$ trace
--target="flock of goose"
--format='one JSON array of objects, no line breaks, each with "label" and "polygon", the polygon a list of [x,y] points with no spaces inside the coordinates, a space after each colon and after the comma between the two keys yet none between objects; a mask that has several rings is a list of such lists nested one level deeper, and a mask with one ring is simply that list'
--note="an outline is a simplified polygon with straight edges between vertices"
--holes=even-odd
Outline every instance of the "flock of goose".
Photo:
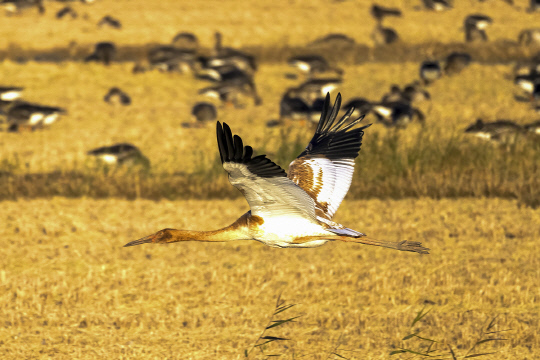
[{"label": "flock of goose", "polygon": [[[188,32],[181,32],[174,37],[169,45],[158,46],[149,50],[145,59],[134,66],[132,72],[136,74],[147,71],[190,73],[206,84],[198,90],[199,96],[208,99],[194,104],[191,113],[195,121],[181,124],[185,127],[199,127],[218,118],[218,109],[237,108],[262,104],[263,99],[258,93],[254,78],[258,68],[256,58],[238,49],[223,46],[222,33],[215,32],[215,44],[210,51],[201,50],[197,36]],[[445,76],[453,76],[462,72],[473,60],[471,55],[465,52],[452,52],[441,61],[430,59],[419,64],[419,79],[408,84],[393,85],[381,99],[351,98],[342,108],[346,111],[354,107],[353,116],[372,114],[383,126],[402,128],[413,122],[425,123],[426,117],[419,109],[417,104],[431,99],[429,86]],[[326,94],[339,88],[343,81],[344,71],[321,55],[316,53],[289,57],[287,64],[297,72],[284,75],[290,79],[301,79],[298,85],[284,90],[279,106],[279,119],[267,122],[267,127],[278,126],[289,121],[302,121],[315,124],[320,118]],[[51,125],[66,111],[61,107],[33,104],[22,100],[23,88],[15,86],[2,86],[0,90],[0,118],[5,118],[6,130],[14,132],[40,129]],[[517,65],[514,70],[513,82],[520,93],[515,96],[516,100],[529,103],[540,113],[540,53],[534,57]],[[479,119],[464,131],[484,139],[507,143],[518,136],[530,133],[540,136],[540,120],[523,127],[510,121],[485,122]],[[373,4],[369,13],[377,21],[371,37],[376,44],[392,44],[399,39],[398,32],[383,24],[393,18],[402,16],[402,10]],[[131,159],[142,160],[144,164],[150,164],[135,145],[121,143],[92,150],[88,154],[99,158],[109,164],[131,163]],[[487,29],[493,22],[491,18],[482,14],[471,14],[464,19],[465,42],[483,42],[488,40]],[[108,65],[116,59],[117,47],[113,42],[99,42],[84,60],[88,62],[94,61]],[[42,0],[0,0],[0,4],[9,9],[19,11],[29,7],[37,7],[40,12],[44,10]],[[130,96],[118,87],[112,87],[104,97],[105,102],[129,106],[132,101]],[[540,29],[525,29],[519,36],[519,42],[525,45],[540,44]],[[427,9],[435,11],[447,11],[453,7],[449,0],[422,0],[423,6]],[[343,34],[331,34],[312,43],[319,44],[338,42],[342,44],[354,44],[355,40]],[[98,26],[108,26],[115,29],[121,29],[123,24],[117,19],[107,14],[99,21]],[[68,16],[77,17],[77,12],[67,5],[55,14],[58,19]],[[540,11],[540,0],[531,0],[528,11]]]}]

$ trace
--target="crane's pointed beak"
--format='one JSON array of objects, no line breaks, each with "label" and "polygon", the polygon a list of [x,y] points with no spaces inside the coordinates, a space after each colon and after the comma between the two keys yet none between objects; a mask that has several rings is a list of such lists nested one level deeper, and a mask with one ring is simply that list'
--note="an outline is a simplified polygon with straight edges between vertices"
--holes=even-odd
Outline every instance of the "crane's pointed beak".
[{"label": "crane's pointed beak", "polygon": [[147,236],[137,240],[133,241],[130,242],[125,245],[124,246],[124,247],[128,247],[142,244],[147,243],[152,243],[154,238],[155,234],[154,234]]}]

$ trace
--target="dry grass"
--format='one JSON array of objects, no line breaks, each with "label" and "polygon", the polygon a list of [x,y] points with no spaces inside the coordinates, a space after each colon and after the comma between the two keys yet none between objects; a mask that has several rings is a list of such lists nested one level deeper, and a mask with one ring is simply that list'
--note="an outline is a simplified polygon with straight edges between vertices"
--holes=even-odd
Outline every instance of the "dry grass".
[{"label": "dry grass", "polygon": [[[0,235],[4,242],[0,252],[0,356],[4,359],[39,358],[131,358],[178,359],[243,358],[244,350],[252,347],[271,317],[277,295],[295,306],[287,316],[304,315],[269,335],[292,339],[268,345],[268,351],[282,353],[287,358],[327,359],[333,351],[349,359],[388,358],[391,351],[409,344],[401,342],[417,312],[427,303],[433,310],[422,322],[423,335],[453,346],[460,355],[476,342],[485,324],[498,314],[498,329],[511,329],[505,342],[484,344],[482,349],[498,352],[489,359],[527,359],[539,357],[539,265],[537,241],[540,236],[540,212],[519,205],[539,198],[538,147],[527,145],[508,150],[483,145],[461,135],[464,128],[480,116],[486,120],[509,119],[525,125],[537,118],[528,106],[514,102],[508,66],[474,64],[461,75],[440,80],[430,88],[433,102],[420,106],[427,116],[427,126],[412,126],[397,137],[377,124],[367,131],[354,187],[335,219],[378,239],[417,239],[432,249],[429,257],[333,242],[317,249],[274,249],[250,242],[219,244],[192,243],[122,248],[124,243],[167,227],[199,229],[216,228],[234,221],[248,207],[243,199],[202,201],[96,200],[84,196],[175,198],[237,196],[218,165],[213,124],[203,129],[184,129],[198,89],[206,85],[189,76],[156,72],[132,76],[130,63],[109,66],[75,63],[50,64],[1,62],[2,85],[25,86],[25,100],[66,107],[69,114],[51,128],[31,133],[0,133],[0,199],[19,197],[19,201],[1,201]],[[126,47],[168,42],[179,31],[194,31],[205,46],[211,46],[214,30],[223,31],[226,45],[256,48],[266,55],[275,49],[301,46],[327,33],[342,32],[371,47],[369,36],[375,22],[367,15],[372,1],[307,1],[196,2],[119,0],[99,1],[92,5],[72,4],[81,16],[74,20],[55,20],[54,14],[63,4],[47,2],[48,12],[42,17],[31,11],[20,16],[2,17],[0,36],[0,56],[67,47],[70,41],[80,56],[96,41],[110,40]],[[536,26],[536,15],[523,12],[527,0],[516,1],[520,12],[501,1],[467,2],[441,14],[415,10],[417,1],[384,1],[387,6],[402,6],[405,17],[387,22],[400,33],[404,43],[396,48],[371,49],[368,58],[383,58],[384,52],[427,54],[423,44],[455,44],[463,40],[462,21],[468,13],[484,13],[495,18],[488,35],[499,44],[515,39],[522,28]],[[262,63],[255,79],[265,104],[240,110],[220,109],[219,117],[259,151],[267,153],[284,167],[312,132],[294,124],[281,142],[281,129],[266,129],[265,122],[278,116],[278,101],[285,88],[296,84],[282,77],[289,69],[281,64]],[[393,82],[402,85],[418,77],[418,62],[345,66],[346,77],[341,91],[346,100],[357,95],[378,100]],[[118,142],[132,142],[152,160],[152,173],[137,176],[120,171],[104,174],[84,155],[89,149]],[[522,201],[494,199],[463,199],[349,200],[369,196],[425,196],[517,196]],[[107,106],[101,99],[111,86],[119,86],[133,97],[132,107]],[[123,30],[97,29],[99,19],[108,14],[120,18]],[[339,65],[352,64],[366,55],[348,55]],[[79,198],[20,199],[57,194]]]},{"label": "dry grass", "polygon": [[248,207],[243,200],[227,201],[180,201],[69,200],[57,198],[51,200],[3,201],[0,216],[0,235],[4,242],[0,255],[0,354],[3,359],[38,358],[172,358],[177,359],[242,358],[244,350],[253,344],[270,318],[278,292],[289,303],[299,304],[288,315],[304,315],[273,334],[293,340],[272,345],[271,350],[294,358],[324,359],[335,347],[341,335],[339,354],[351,359],[387,358],[390,351],[405,344],[401,342],[417,312],[426,304],[433,304],[431,313],[422,321],[423,336],[450,343],[460,354],[475,342],[483,326],[498,314],[498,329],[513,329],[504,336],[510,340],[499,344],[484,344],[484,351],[499,350],[489,359],[531,359],[539,356],[538,283],[540,279],[537,241],[540,236],[540,212],[517,207],[515,201],[475,199],[449,200],[345,201],[336,220],[383,240],[413,239],[421,241],[431,249],[431,256],[422,256],[371,247],[332,243],[313,249],[274,249],[252,242],[214,244],[194,243],[122,248],[124,243],[166,227],[204,229],[216,228],[230,223]]},{"label": "dry grass", "polygon": [[[201,129],[182,129],[181,122],[190,122],[190,107],[199,99],[194,93],[205,84],[188,75],[151,73],[134,76],[129,72],[129,64],[115,65],[109,68],[94,64],[44,64],[30,63],[23,65],[6,62],[2,66],[5,70],[5,82],[27,87],[25,97],[30,101],[67,107],[68,115],[48,129],[31,133],[3,133],[0,143],[0,171],[11,173],[10,177],[0,176],[0,199],[57,195],[66,196],[172,198],[190,198],[204,196],[237,196],[218,163],[213,124]],[[486,120],[509,119],[524,124],[534,121],[534,112],[526,104],[514,102],[512,84],[506,77],[510,70],[508,66],[473,65],[461,75],[442,79],[429,88],[433,101],[419,105],[427,117],[427,126],[412,125],[405,131],[394,132],[376,124],[367,130],[352,191],[355,197],[390,197],[425,196],[438,197],[471,196],[497,196],[518,198],[533,206],[540,201],[538,165],[540,153],[535,142],[509,150],[464,137],[463,129],[480,116]],[[285,88],[295,83],[282,78],[288,67],[263,65],[256,77],[265,103],[260,107],[249,106],[244,109],[219,109],[219,120],[226,122],[260,153],[264,152],[285,168],[306,144],[313,130],[294,124],[287,128],[266,129],[267,120],[277,117],[279,99]],[[346,100],[356,96],[378,100],[393,83],[404,84],[417,78],[417,63],[371,64],[346,67],[346,78],[341,90]],[[152,174],[137,177],[121,172],[104,175],[85,154],[89,149],[118,142],[130,142],[139,147],[152,161]],[[102,97],[111,86],[119,86],[132,96],[133,106],[115,107],[103,102]],[[376,121],[368,117],[365,122]]]},{"label": "dry grass", "polygon": [[[203,7],[199,2],[186,3],[172,0],[155,2],[140,0],[117,0],[113,1],[96,1],[93,5],[69,4],[80,14],[77,19],[56,20],[54,15],[64,4],[48,2],[46,15],[40,16],[33,10],[19,16],[3,17],[0,29],[0,49],[5,49],[12,45],[16,48],[42,49],[65,46],[72,41],[88,45],[100,41],[113,41],[120,44],[168,43],[180,31],[194,32],[205,46],[213,45],[213,33],[217,30],[224,32],[226,44],[234,46],[247,46],[264,44],[270,46],[292,46],[303,45],[329,33],[344,33],[354,38],[357,42],[372,45],[370,35],[376,23],[369,13],[372,0],[328,2],[323,0],[305,1],[278,0],[270,3],[253,0],[240,2],[232,1],[206,1]],[[403,42],[412,44],[436,42],[451,43],[462,42],[464,38],[462,27],[464,18],[471,13],[483,13],[494,18],[494,24],[488,33],[492,40],[516,40],[521,29],[537,27],[537,15],[524,12],[529,0],[515,0],[516,7],[512,7],[502,1],[488,1],[481,3],[475,0],[456,2],[455,10],[439,13],[416,9],[421,1],[401,0],[385,0],[384,6],[399,6],[405,15],[401,18],[390,19],[387,23],[398,31]],[[112,15],[122,21],[123,29],[97,28],[98,21],[106,15]]]}]

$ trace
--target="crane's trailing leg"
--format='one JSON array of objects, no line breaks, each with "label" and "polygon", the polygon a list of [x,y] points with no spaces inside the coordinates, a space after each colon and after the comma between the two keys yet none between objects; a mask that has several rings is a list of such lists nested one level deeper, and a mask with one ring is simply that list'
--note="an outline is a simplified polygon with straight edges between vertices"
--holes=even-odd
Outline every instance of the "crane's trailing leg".
[{"label": "crane's trailing leg", "polygon": [[336,239],[344,242],[351,242],[384,247],[398,250],[403,251],[416,252],[422,254],[429,254],[429,249],[422,246],[420,242],[411,241],[405,240],[398,242],[394,242],[382,240],[373,239],[368,237],[363,236],[358,238],[348,237],[340,237]]}]

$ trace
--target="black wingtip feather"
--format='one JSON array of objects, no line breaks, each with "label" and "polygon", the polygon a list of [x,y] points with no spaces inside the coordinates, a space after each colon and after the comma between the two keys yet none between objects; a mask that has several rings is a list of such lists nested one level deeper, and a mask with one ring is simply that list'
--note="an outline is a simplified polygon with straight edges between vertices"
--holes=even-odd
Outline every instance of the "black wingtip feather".
[{"label": "black wingtip feather", "polygon": [[273,177],[286,177],[285,171],[266,157],[265,155],[260,155],[252,158],[253,150],[251,146],[246,146],[244,147],[242,139],[237,135],[233,136],[230,127],[224,122],[222,126],[220,122],[217,122],[216,131],[220,156],[222,163],[231,162],[245,164],[252,173],[260,177],[266,178]]},{"label": "black wingtip feather", "polygon": [[311,155],[316,155],[325,156],[332,159],[349,158],[354,158],[358,156],[362,142],[363,132],[370,125],[352,129],[365,117],[363,116],[345,125],[345,124],[354,110],[354,108],[349,109],[346,113],[337,123],[336,119],[340,109],[342,98],[340,92],[336,98],[334,105],[330,111],[330,97],[327,93],[320,120],[315,133],[307,148],[298,156]]}]

